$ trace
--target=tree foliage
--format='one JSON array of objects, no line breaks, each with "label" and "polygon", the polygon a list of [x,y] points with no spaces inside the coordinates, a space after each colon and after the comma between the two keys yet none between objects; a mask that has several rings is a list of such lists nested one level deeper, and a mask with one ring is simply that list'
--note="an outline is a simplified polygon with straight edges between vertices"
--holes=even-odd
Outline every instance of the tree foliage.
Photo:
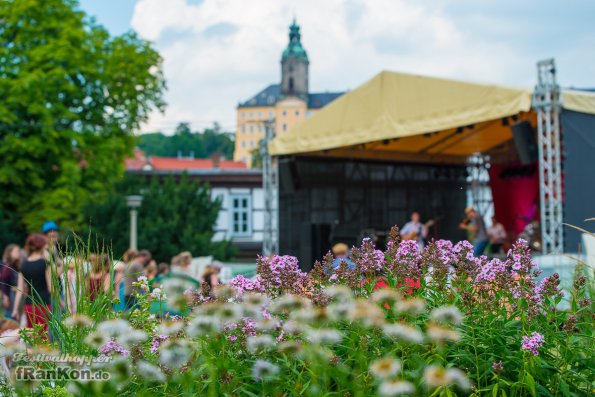
[{"label": "tree foliage", "polygon": [[173,135],[169,136],[160,132],[144,134],[139,137],[139,146],[147,155],[171,157],[175,157],[179,154],[186,156],[193,154],[195,158],[205,158],[210,157],[216,152],[220,154],[227,159],[233,158],[234,143],[229,134],[221,131],[218,124],[201,132],[193,132],[190,127],[189,123],[181,123],[177,126]]},{"label": "tree foliage", "polygon": [[98,204],[87,206],[85,210],[86,219],[90,225],[90,231],[82,232],[83,236],[90,235],[93,241],[111,248],[116,256],[121,255],[129,246],[129,213],[125,198],[126,194],[137,194],[142,191],[143,200],[138,213],[138,245],[151,251],[154,257],[161,261],[168,261],[176,254],[188,250],[195,256],[203,256],[212,255],[221,260],[229,259],[234,253],[233,247],[226,241],[213,243],[214,227],[221,205],[220,201],[211,199],[209,187],[195,182],[184,175],[179,180],[169,177],[161,181],[155,178],[148,182],[129,177],[117,191]]},{"label": "tree foliage", "polygon": [[153,108],[163,109],[162,93],[165,87],[159,54],[146,42],[133,33],[111,38],[106,30],[85,16],[75,0],[3,0],[0,4],[0,129],[0,189],[11,194],[0,195],[0,208],[6,213],[15,213],[29,230],[38,230],[44,220],[54,219],[67,228],[78,228],[83,222],[81,209],[87,203],[103,199],[114,183],[123,176],[123,159],[129,155],[136,141],[132,133],[146,119]]}]

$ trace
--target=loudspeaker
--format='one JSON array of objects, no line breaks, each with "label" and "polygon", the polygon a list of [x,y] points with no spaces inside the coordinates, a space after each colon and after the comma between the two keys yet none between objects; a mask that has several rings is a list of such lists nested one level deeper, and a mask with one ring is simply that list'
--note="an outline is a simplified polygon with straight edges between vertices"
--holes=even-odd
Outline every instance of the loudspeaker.
[{"label": "loudspeaker", "polygon": [[286,193],[291,194],[300,188],[300,181],[298,169],[296,162],[292,159],[281,159],[279,162],[279,185],[281,193]]},{"label": "loudspeaker", "polygon": [[521,164],[529,164],[538,160],[538,148],[533,128],[528,121],[523,121],[511,125],[511,129]]}]

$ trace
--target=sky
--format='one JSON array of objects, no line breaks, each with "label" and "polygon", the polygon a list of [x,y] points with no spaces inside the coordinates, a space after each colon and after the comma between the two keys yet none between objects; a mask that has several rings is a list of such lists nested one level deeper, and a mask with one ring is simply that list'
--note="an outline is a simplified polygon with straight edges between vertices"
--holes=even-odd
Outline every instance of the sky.
[{"label": "sky", "polygon": [[383,70],[387,70],[529,88],[536,83],[536,61],[546,58],[556,58],[559,84],[566,87],[595,87],[595,0],[390,0],[80,0],[81,8],[116,36],[131,29],[153,43],[164,59],[163,65],[168,85],[166,96],[168,106],[165,113],[154,112],[141,131],[162,131],[170,134],[179,122],[190,122],[194,129],[200,130],[218,122],[228,131],[235,131],[235,109],[238,103],[246,100],[268,85],[280,82],[280,56],[288,41],[288,28],[294,16],[301,27],[302,41],[310,60],[310,92],[343,91],[355,88]]}]

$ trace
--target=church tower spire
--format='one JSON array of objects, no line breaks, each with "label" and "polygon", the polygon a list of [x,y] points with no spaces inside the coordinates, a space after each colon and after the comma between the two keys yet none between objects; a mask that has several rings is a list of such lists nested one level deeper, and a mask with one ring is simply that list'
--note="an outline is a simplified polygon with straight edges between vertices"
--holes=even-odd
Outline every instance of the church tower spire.
[{"label": "church tower spire", "polygon": [[281,94],[285,96],[294,96],[306,98],[308,94],[308,68],[309,62],[307,54],[301,43],[301,39],[300,28],[297,24],[295,18],[289,29],[289,44],[283,52],[281,62],[281,73],[282,77],[281,86]]}]

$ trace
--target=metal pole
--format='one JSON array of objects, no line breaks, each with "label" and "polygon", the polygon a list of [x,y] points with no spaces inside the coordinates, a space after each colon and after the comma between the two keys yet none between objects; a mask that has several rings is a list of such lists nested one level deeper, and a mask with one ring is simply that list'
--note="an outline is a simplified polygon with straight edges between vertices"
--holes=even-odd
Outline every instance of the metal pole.
[{"label": "metal pole", "polygon": [[134,249],[135,251],[138,247],[137,246],[137,212],[136,208],[131,208],[130,211],[130,249]]}]

